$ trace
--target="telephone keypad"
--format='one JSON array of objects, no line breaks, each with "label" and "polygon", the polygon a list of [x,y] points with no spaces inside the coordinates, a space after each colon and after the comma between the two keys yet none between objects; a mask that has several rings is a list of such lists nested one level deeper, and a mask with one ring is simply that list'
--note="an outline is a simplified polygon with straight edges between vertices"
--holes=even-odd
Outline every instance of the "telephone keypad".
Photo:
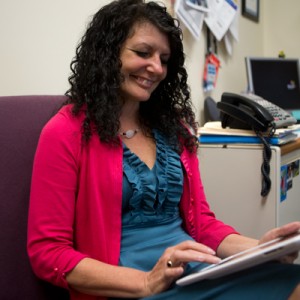
[{"label": "telephone keypad", "polygon": [[296,123],[294,119],[288,112],[276,105],[255,94],[247,94],[246,96],[255,102],[259,104],[268,110],[271,115],[273,116],[275,124],[276,124],[276,128],[286,127]]}]

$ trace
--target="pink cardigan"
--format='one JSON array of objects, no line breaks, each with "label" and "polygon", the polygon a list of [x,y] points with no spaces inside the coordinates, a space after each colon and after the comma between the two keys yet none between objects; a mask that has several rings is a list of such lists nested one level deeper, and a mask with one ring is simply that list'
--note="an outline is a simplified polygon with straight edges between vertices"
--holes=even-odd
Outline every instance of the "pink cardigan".
[{"label": "pink cardigan", "polygon": [[[88,144],[83,145],[81,138],[81,125],[84,116],[74,117],[71,112],[71,105],[62,108],[46,125],[41,134],[35,157],[33,170],[28,225],[28,252],[32,267],[37,276],[56,285],[68,288],[65,278],[65,274],[74,268],[79,261],[86,257],[90,257],[110,264],[117,265],[119,260],[121,232],[122,170],[123,150],[121,146],[113,147],[101,142],[95,133]],[[206,201],[200,177],[197,155],[184,150],[181,156],[181,160],[184,167],[184,190],[181,202],[181,212],[187,232],[198,241],[216,249],[222,240],[229,234],[237,232],[232,228],[218,221],[210,210]],[[88,296],[70,290],[72,300],[106,299],[102,297]]]}]

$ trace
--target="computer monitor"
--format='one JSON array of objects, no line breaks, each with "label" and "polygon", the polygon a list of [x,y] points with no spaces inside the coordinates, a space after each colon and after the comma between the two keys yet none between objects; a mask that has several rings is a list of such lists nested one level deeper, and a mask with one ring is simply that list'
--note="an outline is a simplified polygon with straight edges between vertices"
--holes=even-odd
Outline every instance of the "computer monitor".
[{"label": "computer monitor", "polygon": [[300,90],[299,86],[300,82],[300,78],[299,59],[275,58],[251,57],[246,57],[246,66],[249,92],[260,96],[286,110],[300,110]]}]

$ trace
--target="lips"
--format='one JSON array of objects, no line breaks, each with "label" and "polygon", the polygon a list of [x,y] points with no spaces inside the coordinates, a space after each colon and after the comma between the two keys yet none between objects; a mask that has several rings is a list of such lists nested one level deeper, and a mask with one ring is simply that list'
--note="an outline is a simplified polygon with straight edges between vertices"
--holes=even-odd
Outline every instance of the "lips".
[{"label": "lips", "polygon": [[151,80],[141,77],[135,76],[133,76],[136,80],[136,81],[141,87],[149,89],[150,88],[153,86],[154,82],[155,81]]}]

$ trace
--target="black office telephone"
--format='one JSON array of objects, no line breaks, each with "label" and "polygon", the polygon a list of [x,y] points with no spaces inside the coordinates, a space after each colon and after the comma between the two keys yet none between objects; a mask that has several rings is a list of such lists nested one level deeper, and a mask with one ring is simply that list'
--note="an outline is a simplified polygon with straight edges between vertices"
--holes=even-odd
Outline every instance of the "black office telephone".
[{"label": "black office telephone", "polygon": [[227,128],[225,127],[244,129],[252,129],[261,132],[265,132],[273,128],[275,129],[289,126],[297,123],[297,121],[291,114],[274,104],[254,94],[246,94],[244,95],[225,92],[222,95],[221,101],[216,104],[221,113],[222,127]]},{"label": "black office telephone", "polygon": [[222,93],[221,101],[216,104],[221,113],[220,115],[223,128],[229,127],[231,128],[246,129],[252,129],[260,139],[263,145],[263,162],[261,167],[262,179],[262,183],[261,196],[266,197],[270,191],[271,187],[271,180],[269,176],[270,172],[270,162],[272,154],[269,139],[274,133],[277,128],[286,127],[297,123],[297,120],[287,112],[276,105],[254,94],[249,94],[245,95],[229,93]]}]

